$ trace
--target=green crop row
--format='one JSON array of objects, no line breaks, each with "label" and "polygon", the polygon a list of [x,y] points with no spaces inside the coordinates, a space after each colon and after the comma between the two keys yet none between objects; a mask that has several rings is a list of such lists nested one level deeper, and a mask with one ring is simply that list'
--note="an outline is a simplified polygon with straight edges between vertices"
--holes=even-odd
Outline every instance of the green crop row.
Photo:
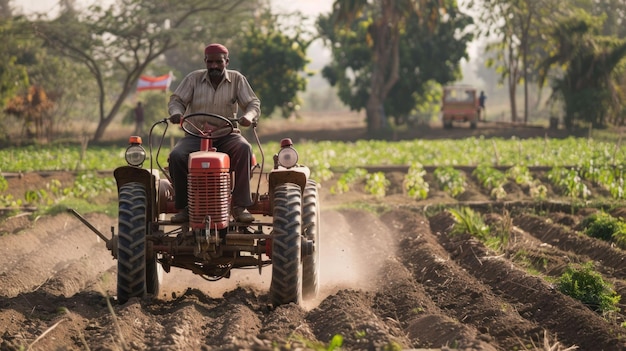
[{"label": "green crop row", "polygon": [[[350,143],[327,141],[316,142],[308,141],[295,144],[302,162],[318,173],[317,179],[329,177],[328,169],[337,168],[346,169],[371,165],[410,165],[417,162],[425,166],[455,166],[459,165],[474,166],[484,164],[496,166],[585,166],[592,171],[605,165],[621,166],[626,158],[626,147],[618,146],[614,143],[581,138],[551,139],[489,139],[478,137],[461,139],[397,141],[363,140]],[[0,150],[0,171],[7,172],[50,170],[110,170],[124,164],[124,152],[127,145],[115,146],[90,146],[84,151],[77,145],[55,145],[53,146],[33,146],[8,148]],[[279,149],[279,142],[270,142],[263,144],[264,153],[271,158],[271,154]],[[160,152],[159,161],[165,164],[169,149],[165,148]]]}]

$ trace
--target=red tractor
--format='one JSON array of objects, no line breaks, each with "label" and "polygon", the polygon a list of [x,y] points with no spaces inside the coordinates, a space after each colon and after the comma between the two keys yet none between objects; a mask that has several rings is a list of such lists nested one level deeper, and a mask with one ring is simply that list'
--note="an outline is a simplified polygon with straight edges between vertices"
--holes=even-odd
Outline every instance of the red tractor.
[{"label": "red tractor", "polygon": [[[273,156],[273,168],[266,173],[264,166],[264,155],[260,166],[253,161],[252,183],[254,204],[248,211],[263,217],[251,223],[236,222],[231,215],[231,193],[236,175],[229,169],[230,160],[227,154],[216,151],[212,146],[212,140],[230,134],[236,126],[236,120],[212,114],[197,113],[183,117],[181,124],[185,132],[202,139],[200,151],[190,154],[188,183],[189,223],[171,223],[169,214],[177,212],[174,206],[175,195],[169,173],[159,162],[159,156],[168,125],[167,119],[155,123],[150,130],[150,141],[155,126],[163,123],[165,127],[155,154],[150,144],[150,167],[143,167],[147,154],[139,137],[131,137],[125,156],[128,165],[115,169],[114,174],[118,189],[119,211],[118,233],[107,239],[75,211],[71,211],[105,241],[114,258],[118,260],[117,273],[117,299],[121,304],[133,297],[157,296],[164,271],[169,273],[172,266],[187,269],[209,281],[229,278],[233,269],[272,266],[270,290],[271,302],[275,305],[297,303],[316,296],[319,289],[319,253],[320,211],[317,183],[310,178],[310,169],[298,163],[298,155],[290,139],[282,139],[279,151]],[[263,155],[255,124],[251,127],[259,149]],[[158,168],[153,168],[153,161]]]}]

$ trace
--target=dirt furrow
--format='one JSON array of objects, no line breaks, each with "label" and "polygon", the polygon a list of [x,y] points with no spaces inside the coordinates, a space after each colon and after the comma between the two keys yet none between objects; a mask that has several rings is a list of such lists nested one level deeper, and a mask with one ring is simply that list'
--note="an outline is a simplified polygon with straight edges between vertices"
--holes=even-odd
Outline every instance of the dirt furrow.
[{"label": "dirt furrow", "polygon": [[[432,218],[427,221],[424,217],[421,221],[430,222],[430,227],[421,227],[420,231],[412,232],[413,237],[402,243],[403,250],[402,255],[404,262],[412,262],[411,268],[413,275],[418,282],[424,286],[431,299],[450,317],[475,328],[482,334],[482,338],[491,341],[498,349],[507,350],[519,347],[529,340],[529,336],[536,334],[541,328],[523,319],[511,309],[502,308],[507,304],[502,301],[485,286],[450,259],[449,255],[438,241],[440,236],[445,235],[444,229],[449,227],[449,223],[440,223],[446,218]],[[407,229],[410,230],[412,221],[407,219]]]},{"label": "dirt furrow", "polygon": [[[0,277],[3,282],[0,286],[0,296],[16,296],[20,293],[29,291],[37,288],[59,274],[56,272],[64,270],[78,261],[83,260],[83,267],[69,268],[74,271],[78,269],[88,276],[95,272],[102,271],[116,264],[104,243],[100,240],[77,220],[70,215],[64,214],[59,216],[42,218],[34,229],[15,235],[9,235],[3,236],[3,242],[7,243],[0,246],[0,252],[3,256],[6,264],[0,265]],[[60,288],[72,295],[81,284],[75,280],[82,281],[86,277],[79,277],[70,280],[74,283],[67,281],[59,282]],[[90,215],[89,220],[95,223],[99,223],[100,230],[115,223],[113,219],[103,215]]]},{"label": "dirt furrow", "polygon": [[626,268],[623,267],[626,262],[626,251],[613,247],[609,243],[593,238],[589,237],[560,224],[555,224],[535,215],[522,215],[514,219],[514,223],[540,240],[564,251],[574,252],[579,255],[584,255],[593,260],[600,262],[602,266],[612,268],[615,276],[621,279],[626,279]]},{"label": "dirt furrow", "polygon": [[[459,262],[480,281],[486,283],[525,318],[544,327],[557,334],[560,341],[567,344],[579,346],[582,350],[626,350],[625,333],[619,329],[617,325],[613,326],[599,315],[595,313],[578,301],[556,291],[554,287],[538,277],[531,276],[501,256],[494,256],[493,252],[487,249],[479,242],[473,239],[459,237],[449,241],[446,247],[451,254],[453,259]],[[444,222],[448,222],[448,229],[454,221],[449,215],[444,212],[430,221],[438,223],[438,228],[445,230]],[[604,324],[601,329],[593,326]],[[576,321],[575,325],[570,321]]]}]

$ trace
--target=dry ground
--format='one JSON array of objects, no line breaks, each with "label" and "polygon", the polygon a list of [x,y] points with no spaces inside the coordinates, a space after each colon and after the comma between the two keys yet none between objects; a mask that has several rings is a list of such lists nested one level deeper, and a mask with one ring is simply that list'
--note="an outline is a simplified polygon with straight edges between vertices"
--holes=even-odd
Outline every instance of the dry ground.
[{"label": "dry ground", "polygon": [[[68,214],[31,220],[28,216],[14,216],[0,223],[0,350],[267,350],[326,349],[334,336],[342,335],[344,350],[376,350],[428,348],[470,350],[548,350],[544,343],[559,351],[574,346],[581,350],[626,350],[624,314],[602,316],[556,290],[552,283],[569,263],[593,261],[605,279],[613,283],[620,296],[626,293],[625,251],[580,234],[579,223],[592,209],[575,210],[546,203],[533,206],[526,189],[509,183],[507,199],[489,203],[489,196],[471,177],[465,194],[453,199],[432,183],[429,199],[415,202],[401,192],[403,173],[391,172],[386,175],[392,182],[389,193],[380,200],[365,193],[359,184],[347,194],[336,195],[329,192],[334,180],[321,184],[321,290],[319,298],[301,306],[291,305],[271,308],[268,296],[271,269],[233,272],[231,279],[210,283],[179,269],[166,274],[161,294],[153,299],[133,299],[121,306],[115,302],[116,263],[97,236]],[[491,225],[507,228],[511,238],[504,252],[496,254],[471,237],[450,235],[454,220],[441,204],[489,204],[475,207]],[[364,133],[360,115],[343,120],[291,121],[282,126],[269,125],[262,136],[268,139],[289,136],[296,140],[328,138],[354,140]],[[435,127],[413,133],[431,137],[453,134],[457,137],[471,134],[500,135],[533,133],[541,137],[558,131],[481,127],[474,131],[462,127],[446,132]],[[21,192],[30,185],[47,181],[42,175],[30,174],[9,179],[10,191]],[[86,218],[105,234],[118,225],[115,218],[90,213]],[[356,201],[387,209],[379,212],[357,209]],[[565,201],[557,189],[549,189],[552,202]],[[45,175],[71,181],[71,174]],[[595,198],[605,196],[598,188],[593,190]],[[623,209],[613,209],[614,215],[622,215]]]}]

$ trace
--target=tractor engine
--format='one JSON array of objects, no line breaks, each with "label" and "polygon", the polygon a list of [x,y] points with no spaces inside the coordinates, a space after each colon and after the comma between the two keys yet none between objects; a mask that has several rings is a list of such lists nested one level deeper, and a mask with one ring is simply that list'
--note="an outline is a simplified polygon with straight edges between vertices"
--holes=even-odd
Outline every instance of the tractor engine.
[{"label": "tractor engine", "polygon": [[207,227],[207,222],[210,226],[210,229],[215,229],[219,230],[228,227],[229,221],[229,212],[231,201],[231,186],[230,159],[228,155],[224,153],[213,151],[199,151],[191,153],[189,157],[188,196],[189,226],[195,229],[203,229]]}]

